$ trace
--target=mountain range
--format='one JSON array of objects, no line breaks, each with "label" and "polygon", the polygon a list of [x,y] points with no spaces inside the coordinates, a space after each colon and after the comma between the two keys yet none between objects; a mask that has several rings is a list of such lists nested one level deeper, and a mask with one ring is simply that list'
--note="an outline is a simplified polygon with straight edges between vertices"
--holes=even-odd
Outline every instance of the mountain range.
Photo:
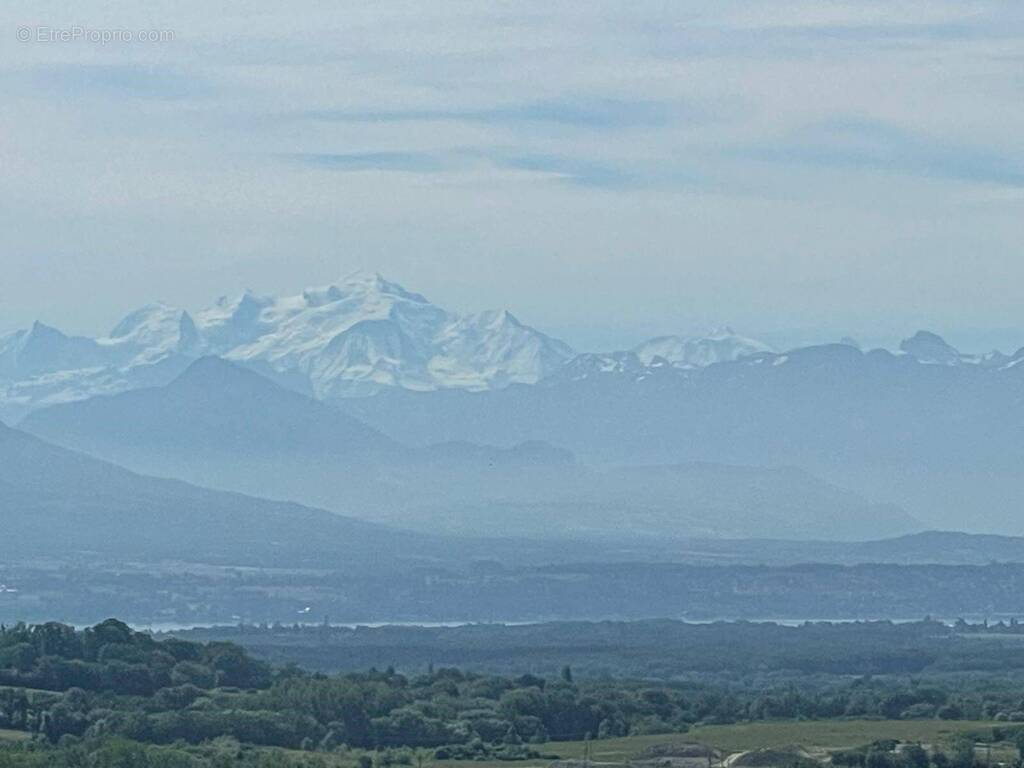
[{"label": "mountain range", "polygon": [[204,486],[296,502],[427,533],[469,536],[625,540],[713,536],[771,535],[776,537],[853,539],[918,531],[920,524],[894,505],[877,505],[794,468],[764,468],[695,463],[671,466],[607,467],[582,465],[571,452],[544,441],[524,440],[505,448],[471,441],[445,441],[414,446],[393,439],[337,408],[287,389],[250,370],[216,357],[200,358],[170,384],[54,406],[33,412],[19,426],[40,438],[150,475],[178,478]]},{"label": "mountain range", "polygon": [[0,425],[0,507],[3,511],[4,536],[0,537],[0,553],[6,558],[65,558],[90,554],[136,558],[194,559],[199,561],[262,564],[285,561],[293,568],[317,559],[344,557],[366,562],[430,556],[445,551],[445,546],[424,536],[399,531],[291,503],[275,502],[236,494],[202,489],[180,481],[143,476],[106,462],[50,444],[22,432]]},{"label": "mountain range", "polygon": [[[173,570],[205,564],[238,573],[280,569],[284,579],[306,568],[357,574],[386,592],[394,575],[441,568],[472,571],[479,563],[532,567],[549,563],[591,559],[630,561],[644,556],[634,547],[619,542],[595,543],[580,551],[559,539],[447,536],[431,531],[417,533],[341,515],[305,505],[204,488],[178,480],[148,476],[41,440],[20,430],[0,425],[0,555],[7,569],[17,563],[48,571],[56,564],[74,568],[137,568],[160,563]],[[114,583],[88,586],[110,597],[110,589],[153,589],[153,584],[117,575]],[[147,598],[153,611],[162,612],[166,601],[178,598],[157,586]],[[671,557],[674,546],[668,546],[666,556]]]},{"label": "mountain range", "polygon": [[933,333],[920,331],[895,350],[862,350],[852,341],[780,351],[724,328],[700,338],[660,337],[616,353],[579,353],[502,312],[457,316],[377,274],[356,274],[335,284],[281,299],[246,293],[194,314],[157,304],[132,313],[104,338],[69,337],[40,323],[0,340],[0,402],[8,419],[24,415],[19,427],[51,442],[148,474],[264,497],[284,499],[346,515],[430,531],[541,537],[549,534],[873,538],[935,527],[1022,534],[1018,511],[1024,488],[1018,469],[1024,459],[1024,353],[964,355]]},{"label": "mountain range", "polygon": [[[508,311],[488,311],[467,315],[451,312],[375,273],[355,273],[335,283],[282,298],[246,292],[235,298],[222,297],[213,306],[195,313],[161,304],[151,304],[129,314],[105,337],[70,336],[42,323],[0,337],[0,417],[10,424],[36,408],[168,383],[199,357],[215,355],[249,367],[285,386],[321,400],[344,399],[391,391],[495,391],[514,385],[615,373],[640,378],[664,372],[697,372],[710,365],[775,354],[769,345],[723,327],[702,336],[659,336],[622,351],[577,353],[564,343],[521,322]],[[922,331],[903,341],[897,354],[925,364],[1004,370],[1018,365],[1024,354],[963,354],[932,333]]]},{"label": "mountain range", "polygon": [[492,392],[382,393],[374,398],[345,401],[344,409],[388,435],[412,445],[449,439],[505,444],[541,439],[571,450],[585,464],[672,464],[686,462],[797,467],[878,502],[898,505],[930,527],[1014,534],[1024,533],[1019,511],[1024,492],[1024,371],[1018,354],[996,365],[960,357],[941,362],[883,350],[864,352],[846,343],[753,355],[696,369],[682,369],[667,365],[649,366],[638,372],[625,366],[584,365],[580,357],[536,386],[518,386]]},{"label": "mountain range", "polygon": [[[30,328],[0,337],[0,416],[12,422],[34,408],[169,382],[200,356],[215,355],[245,365],[289,387],[323,400],[366,395],[393,388],[423,391],[442,389],[491,390],[514,384],[534,384],[560,369],[577,354],[566,344],[524,324],[506,310],[459,316],[376,274],[357,273],[326,287],[307,289],[297,296],[273,297],[246,292],[234,299],[222,298],[213,306],[194,314],[161,304],[148,305],[128,315],[105,338],[74,337],[38,322]],[[665,336],[644,343],[628,353],[640,367],[663,361],[687,369],[770,349],[766,345],[722,329],[700,338]]]}]

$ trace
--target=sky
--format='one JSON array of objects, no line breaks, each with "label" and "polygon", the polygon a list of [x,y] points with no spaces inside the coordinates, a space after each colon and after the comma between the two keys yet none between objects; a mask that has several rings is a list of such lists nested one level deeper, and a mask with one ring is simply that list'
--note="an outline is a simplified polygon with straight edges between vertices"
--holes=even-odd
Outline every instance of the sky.
[{"label": "sky", "polygon": [[357,269],[375,270],[456,312],[508,307],[522,320],[585,350],[628,347],[651,335],[694,332],[724,324],[782,347],[853,336],[865,343],[891,344],[919,328],[932,328],[968,349],[1024,347],[1024,3],[979,0],[750,2],[343,2],[17,2],[0,5],[0,333],[41,320],[73,333],[102,334],[129,310],[156,300],[195,310],[243,289],[290,294]]}]

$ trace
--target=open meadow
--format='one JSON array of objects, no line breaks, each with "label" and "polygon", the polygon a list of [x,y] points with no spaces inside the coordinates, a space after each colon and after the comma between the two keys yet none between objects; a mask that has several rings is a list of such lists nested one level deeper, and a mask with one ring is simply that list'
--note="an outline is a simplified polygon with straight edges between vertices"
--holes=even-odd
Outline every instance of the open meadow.
[{"label": "open meadow", "polygon": [[[957,735],[967,733],[988,734],[997,723],[984,721],[895,720],[785,721],[698,726],[685,733],[636,736],[601,740],[550,742],[539,747],[544,755],[564,760],[582,760],[589,748],[589,761],[602,764],[625,764],[649,748],[670,744],[702,744],[728,755],[747,751],[792,746],[799,746],[812,753],[824,757],[828,752],[859,747],[881,740],[895,740],[903,742],[946,745]],[[435,761],[430,764],[444,768],[494,768],[509,764],[498,761]],[[553,760],[546,758],[515,763],[522,766],[548,766]]]}]

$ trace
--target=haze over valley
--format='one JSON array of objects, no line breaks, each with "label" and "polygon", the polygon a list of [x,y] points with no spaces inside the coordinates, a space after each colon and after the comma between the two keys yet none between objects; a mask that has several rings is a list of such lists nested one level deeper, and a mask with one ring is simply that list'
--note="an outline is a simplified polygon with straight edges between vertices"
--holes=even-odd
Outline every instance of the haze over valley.
[{"label": "haze over valley", "polygon": [[0,603],[0,768],[659,768],[1024,768],[1024,315],[1023,4],[994,0],[788,0],[357,3],[14,1],[0,6]]},{"label": "haze over valley", "polygon": [[339,514],[433,534],[526,538],[747,538],[867,540],[933,528],[1016,535],[1024,532],[1016,513],[1022,445],[1017,419],[1020,354],[964,355],[930,332],[917,332],[894,351],[858,349],[851,341],[775,352],[768,345],[725,330],[701,338],[660,337],[620,353],[579,353],[501,310],[462,318],[375,274],[359,274],[333,285],[281,299],[246,294],[195,314],[154,305],[129,315],[107,338],[69,337],[39,324],[0,341],[3,404],[19,431],[144,474],[330,510]]},{"label": "haze over valley", "polygon": [[[257,621],[329,614],[350,621],[688,617],[699,618],[836,618],[974,615],[941,569],[1024,561],[1024,529],[1016,512],[1021,489],[1020,389],[1021,353],[964,354],[924,330],[892,349],[861,350],[852,340],[782,351],[727,329],[699,337],[661,336],[622,352],[579,352],[501,310],[462,317],[375,273],[357,273],[332,285],[283,299],[246,293],[195,313],[154,304],[132,313],[104,338],[72,337],[37,323],[0,341],[1,400],[11,426],[0,427],[1,490],[9,535],[0,544],[14,566],[0,602],[4,617],[36,615],[51,601],[77,623],[102,616],[101,584],[124,567],[145,579],[123,581],[113,592],[123,615],[142,622],[214,622],[235,616]],[[747,567],[798,567],[817,562],[811,582],[832,595],[822,602],[778,571],[787,587],[755,605],[722,597],[710,602],[685,584],[697,578],[715,592],[753,577],[769,584],[776,570],[757,575]],[[88,575],[52,582],[46,571],[56,562]],[[996,575],[984,569],[962,574],[976,590]],[[502,590],[534,594],[527,584],[545,584],[542,597],[523,601]],[[173,584],[161,599],[146,583],[155,576]],[[230,582],[238,568],[248,573],[245,597]],[[995,613],[1014,613],[1013,597],[992,602]],[[906,568],[899,587],[888,585],[890,567]],[[291,597],[274,596],[281,578],[290,581]],[[656,594],[636,597],[640,583],[656,585]],[[201,582],[179,581],[182,566]],[[562,580],[579,583],[571,599]]]}]

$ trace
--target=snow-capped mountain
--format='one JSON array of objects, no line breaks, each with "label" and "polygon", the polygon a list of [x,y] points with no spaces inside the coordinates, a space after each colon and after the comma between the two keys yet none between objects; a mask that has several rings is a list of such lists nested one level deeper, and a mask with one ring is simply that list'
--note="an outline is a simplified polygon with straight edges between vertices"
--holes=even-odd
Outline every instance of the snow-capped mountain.
[{"label": "snow-capped mountain", "polygon": [[[169,383],[200,356],[215,355],[252,369],[283,385],[324,400],[367,395],[387,390],[497,390],[512,384],[557,383],[591,378],[633,380],[687,378],[717,364],[739,361],[784,365],[788,357],[774,354],[768,345],[725,328],[702,336],[660,336],[626,351],[576,354],[569,346],[523,323],[506,310],[464,315],[453,313],[375,273],[355,273],[335,283],[283,297],[261,296],[248,291],[235,298],[224,298],[195,314],[163,304],[152,304],[130,313],[106,336],[95,338],[72,336],[38,322],[28,329],[0,337],[0,418],[11,422],[40,407]],[[900,345],[902,354],[924,364],[1013,368],[1024,356],[962,354],[933,333],[921,331]]]},{"label": "snow-capped mountain", "polygon": [[1020,359],[1021,353],[1010,356],[997,351],[984,354],[969,354],[960,352],[937,334],[927,331],[918,331],[912,337],[902,340],[899,346],[900,351],[922,363],[936,365],[956,366],[961,365],[976,365],[999,368],[1004,367]]},{"label": "snow-capped mountain", "polygon": [[32,376],[57,370],[87,368],[103,364],[103,352],[93,339],[69,337],[53,328],[36,321],[29,330],[19,331],[0,338],[0,378],[20,376]]},{"label": "snow-capped mountain", "polygon": [[578,355],[571,360],[546,382],[552,385],[564,380],[579,381],[595,376],[619,376],[634,379],[642,377],[648,373],[650,367],[642,362],[635,352],[627,351],[605,353],[585,353]]},{"label": "snow-capped mountain", "polygon": [[717,363],[730,362],[757,355],[774,353],[772,348],[765,343],[735,334],[729,327],[714,330],[703,336],[662,336],[650,339],[629,350],[603,353],[584,353],[576,356],[558,370],[547,382],[553,384],[564,381],[578,381],[594,377],[619,377],[624,379],[641,380],[654,376],[670,376],[674,378],[686,378],[689,372],[696,371]]},{"label": "snow-capped mountain", "polygon": [[116,364],[134,366],[149,364],[161,361],[172,355],[195,356],[201,354],[205,345],[189,312],[160,304],[153,304],[137,310],[126,317],[112,330],[108,337],[96,340],[100,347],[105,349]]},{"label": "snow-capped mountain", "polygon": [[268,366],[278,373],[297,371],[309,380],[313,394],[324,399],[374,393],[384,386],[418,390],[453,388],[476,390],[498,388],[514,383],[535,383],[574,355],[569,346],[521,323],[508,311],[494,311],[464,316],[455,315],[377,274],[359,274],[327,287],[308,289],[298,296],[277,299],[247,295],[234,302],[221,301],[216,308],[198,314],[197,325],[211,352],[240,363]]},{"label": "snow-capped mountain", "polygon": [[130,314],[107,336],[95,339],[69,336],[38,323],[32,328],[0,338],[0,414],[11,419],[37,407],[168,382],[201,355],[217,355],[253,368],[323,399],[371,394],[383,388],[394,387],[424,391],[448,388],[475,390],[498,388],[514,383],[536,383],[573,357],[573,351],[565,344],[522,323],[506,310],[462,316],[448,311],[376,274],[357,273],[329,286],[307,289],[297,296],[258,296],[248,291],[235,299],[224,298],[192,317],[188,312],[161,304],[150,305]]},{"label": "snow-capped mountain", "polygon": [[203,344],[188,313],[161,305],[153,305],[134,312],[119,323],[109,335],[102,338],[70,337],[55,329],[37,322],[29,330],[16,332],[0,339],[0,418],[12,420],[37,407],[83,399],[102,394],[112,394],[134,388],[165,383],[178,374],[201,352]]},{"label": "snow-capped mountain", "polygon": [[768,344],[752,339],[737,335],[731,328],[725,327],[700,337],[664,336],[651,339],[639,345],[632,350],[644,365],[650,365],[659,358],[675,367],[692,368],[705,367],[714,363],[735,361],[743,357],[765,352],[769,353],[774,351]]}]

